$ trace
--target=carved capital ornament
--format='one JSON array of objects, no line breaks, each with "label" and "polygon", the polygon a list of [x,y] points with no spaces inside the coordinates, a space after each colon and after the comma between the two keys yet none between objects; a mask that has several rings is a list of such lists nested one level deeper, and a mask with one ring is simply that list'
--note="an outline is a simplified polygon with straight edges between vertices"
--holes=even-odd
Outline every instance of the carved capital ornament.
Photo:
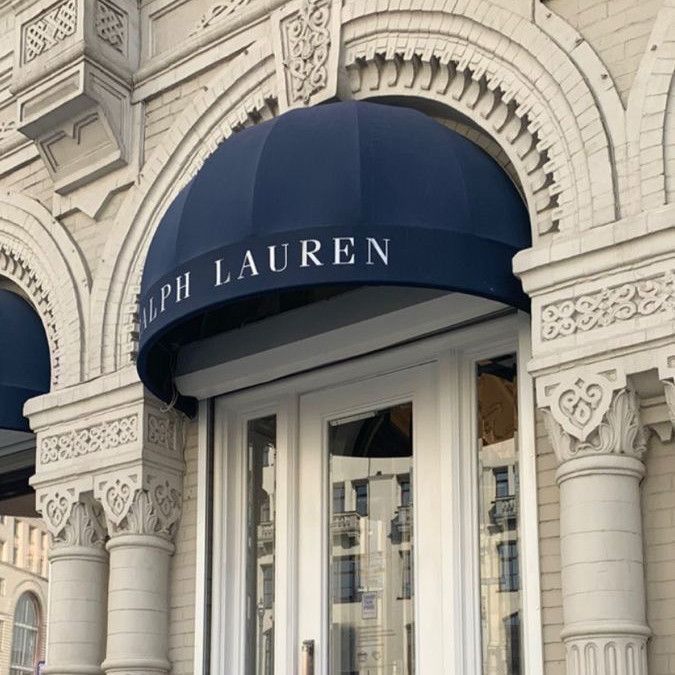
[{"label": "carved capital ornament", "polygon": [[541,388],[544,393],[540,393],[539,404],[543,411],[546,428],[557,458],[560,463],[577,457],[610,454],[632,456],[640,460],[646,449],[647,432],[640,419],[640,405],[637,393],[622,381],[613,381],[603,375],[585,371],[581,373],[574,372],[562,375],[556,384]]}]

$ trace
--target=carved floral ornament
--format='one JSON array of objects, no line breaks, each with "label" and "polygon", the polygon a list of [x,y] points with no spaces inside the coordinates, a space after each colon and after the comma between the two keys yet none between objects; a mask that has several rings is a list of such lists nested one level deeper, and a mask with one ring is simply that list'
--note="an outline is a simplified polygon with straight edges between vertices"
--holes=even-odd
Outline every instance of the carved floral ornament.
[{"label": "carved floral ornament", "polygon": [[547,393],[539,396],[539,404],[543,409],[546,427],[557,457],[560,462],[580,456],[599,454],[612,454],[627,455],[640,458],[646,449],[647,433],[640,420],[639,401],[636,392],[622,381],[614,382],[603,376],[587,372],[563,375],[557,385],[552,385]]},{"label": "carved floral ornament", "polygon": [[38,490],[37,497],[37,508],[41,513],[55,547],[68,546],[102,547],[105,541],[106,535],[102,517],[102,509],[92,498],[81,494],[81,486],[73,485],[69,486],[60,486]]}]

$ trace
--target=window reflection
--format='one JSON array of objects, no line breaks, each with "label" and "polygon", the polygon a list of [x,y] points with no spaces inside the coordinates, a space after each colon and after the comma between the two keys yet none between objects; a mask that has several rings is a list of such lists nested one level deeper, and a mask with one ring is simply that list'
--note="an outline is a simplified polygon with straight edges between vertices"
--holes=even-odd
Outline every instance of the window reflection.
[{"label": "window reflection", "polygon": [[478,421],[479,513],[483,674],[488,675],[521,675],[520,611],[521,607],[518,521],[517,389],[517,378],[515,354],[479,362],[477,369]]},{"label": "window reflection", "polygon": [[329,437],[331,502],[330,561],[331,601],[330,616],[331,631],[330,654],[331,675],[410,675],[414,673],[413,558],[413,495],[411,489],[412,463],[412,405],[408,403],[349,419],[329,423]]},{"label": "window reflection", "polygon": [[276,478],[275,453],[276,445],[276,416],[269,416],[249,421],[247,427],[247,597],[246,608],[247,614],[246,675],[271,675],[273,671],[275,539],[275,500]]}]

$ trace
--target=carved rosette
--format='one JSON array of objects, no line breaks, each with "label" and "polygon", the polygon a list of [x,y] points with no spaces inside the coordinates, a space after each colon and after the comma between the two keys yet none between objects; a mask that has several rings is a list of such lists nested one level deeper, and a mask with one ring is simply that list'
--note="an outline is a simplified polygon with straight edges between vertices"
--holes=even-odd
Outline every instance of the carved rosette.
[{"label": "carved rosette", "polygon": [[616,383],[599,374],[584,373],[564,375],[556,386],[551,387],[551,391],[541,396],[539,403],[543,411],[546,428],[558,460],[561,463],[576,457],[609,454],[630,456],[641,460],[646,448],[648,434],[640,419],[639,400],[635,391],[627,386],[617,388]]},{"label": "carved rosette", "polygon": [[103,477],[97,480],[95,492],[103,507],[111,535],[130,534],[159,536],[169,540],[173,539],[179,522],[182,510],[181,480],[176,474],[154,471],[147,474],[142,481],[138,472]]}]

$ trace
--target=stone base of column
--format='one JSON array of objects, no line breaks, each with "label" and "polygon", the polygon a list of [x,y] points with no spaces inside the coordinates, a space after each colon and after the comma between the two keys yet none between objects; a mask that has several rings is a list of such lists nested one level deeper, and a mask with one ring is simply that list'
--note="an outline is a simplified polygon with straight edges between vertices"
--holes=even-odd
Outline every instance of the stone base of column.
[{"label": "stone base of column", "polygon": [[107,675],[165,675],[170,671],[170,662],[162,660],[140,659],[124,659],[114,660],[110,659],[103,662],[103,669]]},{"label": "stone base of column", "polygon": [[52,667],[46,666],[41,672],[45,675],[103,675],[103,670],[99,667],[95,667],[72,665],[60,665]]},{"label": "stone base of column", "polygon": [[636,627],[635,632],[622,632],[618,630],[605,633],[588,631],[584,634],[575,630],[573,636],[569,629],[564,631],[563,636],[567,658],[567,675],[648,675],[647,654],[647,643],[650,630],[646,627]]}]

